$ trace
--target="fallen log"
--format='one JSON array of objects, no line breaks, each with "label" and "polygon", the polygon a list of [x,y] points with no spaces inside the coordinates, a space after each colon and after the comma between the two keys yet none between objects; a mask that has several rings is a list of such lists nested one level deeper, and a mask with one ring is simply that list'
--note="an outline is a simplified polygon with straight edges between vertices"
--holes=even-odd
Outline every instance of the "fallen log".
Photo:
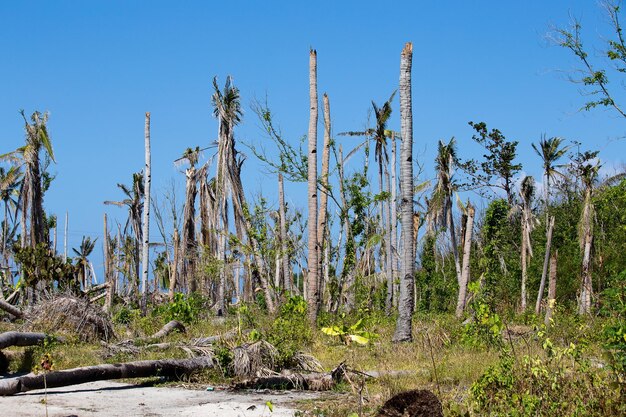
[{"label": "fallen log", "polygon": [[89,295],[95,292],[97,292],[101,290],[106,289],[109,287],[109,283],[102,283],[104,284],[97,285],[93,287],[86,289],[88,290],[84,290],[81,292],[85,295]]},{"label": "fallen log", "polygon": [[59,341],[64,341],[64,339],[62,338],[51,336],[44,333],[18,332],[14,331],[11,331],[0,334],[0,349],[12,346],[34,346],[44,342],[45,339],[47,338]]},{"label": "fallen log", "polygon": [[0,309],[5,311],[14,316],[17,318],[22,318],[24,314],[23,314],[21,310],[20,310],[14,306],[3,300],[0,300]]},{"label": "fallen log", "polygon": [[107,291],[104,292],[98,295],[91,298],[90,298],[89,302],[92,303],[94,303],[99,300],[103,298],[107,295]]},{"label": "fallen log", "polygon": [[191,359],[174,359],[142,361],[114,364],[106,364],[35,374],[30,374],[14,378],[0,380],[0,396],[6,396],[37,389],[61,387],[103,380],[163,376],[180,378],[199,370],[213,367],[213,362],[210,357],[204,356]]},{"label": "fallen log", "polygon": [[148,340],[152,341],[161,339],[168,335],[175,330],[179,330],[182,334],[186,332],[185,326],[180,322],[176,320],[172,320],[165,325],[157,332],[147,338],[142,339],[144,340]]}]

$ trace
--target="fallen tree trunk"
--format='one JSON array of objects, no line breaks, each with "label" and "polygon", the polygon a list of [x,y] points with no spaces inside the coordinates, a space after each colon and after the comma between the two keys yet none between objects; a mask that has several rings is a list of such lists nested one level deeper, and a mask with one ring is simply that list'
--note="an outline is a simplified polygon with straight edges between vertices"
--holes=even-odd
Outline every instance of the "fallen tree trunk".
[{"label": "fallen tree trunk", "polygon": [[14,331],[11,331],[0,334],[0,349],[12,346],[34,346],[44,342],[43,341],[47,338],[50,338],[59,341],[63,341],[63,338],[59,338],[42,333],[18,332]]},{"label": "fallen tree trunk", "polygon": [[101,290],[106,289],[109,287],[109,283],[102,283],[104,284],[97,285],[95,286],[82,291],[84,295],[89,295],[95,292],[97,292]]},{"label": "fallen tree trunk", "polygon": [[6,396],[37,389],[61,387],[103,380],[159,376],[176,377],[186,376],[196,371],[212,367],[213,363],[211,358],[204,356],[191,359],[174,359],[132,362],[116,364],[105,364],[36,374],[30,374],[10,379],[0,380],[0,396]]},{"label": "fallen tree trunk", "polygon": [[149,337],[143,340],[158,340],[168,335],[175,330],[179,331],[184,334],[186,330],[184,325],[180,322],[176,320],[172,320],[165,325],[156,333]]},{"label": "fallen tree trunk", "polygon": [[17,318],[22,318],[23,314],[21,310],[20,310],[14,306],[3,300],[0,300],[0,309],[5,311],[14,316]]}]

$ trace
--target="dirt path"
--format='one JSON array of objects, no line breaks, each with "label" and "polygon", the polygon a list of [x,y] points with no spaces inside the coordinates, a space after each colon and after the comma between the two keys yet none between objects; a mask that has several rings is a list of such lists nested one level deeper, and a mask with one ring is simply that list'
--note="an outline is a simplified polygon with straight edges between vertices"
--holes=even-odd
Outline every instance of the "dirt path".
[{"label": "dirt path", "polygon": [[[128,384],[105,381],[47,390],[48,413],[49,417],[88,416],[206,416],[235,417],[285,417],[294,415],[293,401],[304,399],[315,399],[320,395],[312,392],[295,392],[275,393],[259,392],[237,393],[219,390],[213,391],[188,390],[179,388],[143,387]],[[0,416],[46,416],[43,389],[8,397],[0,397]],[[274,410],[271,414],[265,404],[269,400],[274,406]]]}]

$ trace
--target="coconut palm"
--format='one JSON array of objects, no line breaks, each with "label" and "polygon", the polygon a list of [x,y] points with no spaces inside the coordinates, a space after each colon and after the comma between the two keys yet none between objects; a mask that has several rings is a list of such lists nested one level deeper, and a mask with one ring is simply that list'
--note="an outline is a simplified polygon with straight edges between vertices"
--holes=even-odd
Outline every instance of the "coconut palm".
[{"label": "coconut palm", "polygon": [[[394,133],[387,129],[387,125],[392,113],[392,109],[391,104],[397,91],[394,91],[389,98],[382,106],[378,106],[374,101],[371,102],[374,115],[376,120],[376,124],[375,128],[366,129],[365,131],[354,131],[344,132],[339,135],[356,136],[364,136],[368,137],[367,141],[374,140],[375,144],[374,153],[375,160],[378,164],[378,174],[379,194],[382,198],[384,191],[383,174],[389,164],[389,158],[387,150],[387,138],[392,136]],[[389,198],[381,199],[379,201],[379,210],[381,221],[381,228],[384,229],[385,243],[385,269],[387,277],[387,288],[386,311],[390,314],[393,300],[393,284],[391,246],[390,203]],[[391,193],[391,184],[388,184],[388,188],[387,192]],[[388,223],[384,226],[385,221]]]},{"label": "coconut palm", "polygon": [[[43,175],[41,161],[42,156],[54,161],[54,154],[47,128],[48,114],[36,111],[32,114],[29,122],[23,110],[19,112],[24,120],[26,136],[24,145],[16,150],[0,156],[0,160],[9,160],[22,169],[24,173],[20,191],[20,208],[22,212],[22,246],[29,246],[34,247],[39,243],[46,242],[46,230],[45,214],[43,208],[43,190],[42,183]],[[27,222],[30,228],[26,234]]]},{"label": "coconut palm", "polygon": [[[120,207],[127,207],[128,211],[128,216],[123,231],[128,237],[125,243],[126,251],[130,250],[128,238],[132,240],[132,263],[134,276],[128,276],[129,281],[132,282],[131,288],[136,290],[140,274],[139,267],[140,269],[140,243],[142,240],[142,217],[144,201],[144,187],[143,174],[141,172],[132,174],[132,184],[130,187],[120,183],[117,184],[118,188],[122,191],[126,198],[119,201],[105,201],[104,204],[109,205],[114,205]],[[128,233],[130,228],[132,231],[132,238]],[[127,261],[127,265],[132,264]],[[129,268],[128,273],[132,273]]]},{"label": "coconut palm", "polygon": [[544,190],[544,203],[547,207],[549,203],[550,191],[550,187],[552,179],[557,176],[562,176],[563,174],[557,170],[556,162],[568,152],[570,146],[562,146],[564,139],[559,137],[546,138],[544,134],[537,145],[533,143],[532,147],[543,162]]},{"label": "coconut palm", "polygon": [[413,168],[412,149],[413,145],[411,79],[412,55],[412,43],[408,42],[403,49],[401,55],[399,91],[400,97],[400,112],[402,141],[400,152],[401,209],[402,244],[402,257],[400,293],[398,306],[399,314],[393,340],[399,342],[412,340],[412,317],[414,301],[414,266],[413,213]]},{"label": "coconut palm", "polygon": [[93,252],[97,238],[93,240],[89,237],[83,236],[79,249],[74,248],[71,250],[77,255],[76,263],[78,280],[83,289],[87,289],[95,279],[95,275],[93,266],[87,257]]},{"label": "coconut palm", "polygon": [[549,220],[549,214],[548,210],[549,204],[551,180],[557,176],[562,176],[564,175],[555,168],[559,167],[556,163],[559,159],[565,155],[570,146],[563,146],[563,138],[557,137],[546,138],[545,134],[540,140],[538,145],[532,144],[533,149],[542,160],[543,164],[544,190],[544,210],[546,214],[546,235],[547,239],[541,280],[534,313],[539,314],[546,281],[550,256],[550,252],[552,233],[551,224],[553,228],[554,222]]},{"label": "coconut palm", "polygon": [[520,207],[522,218],[521,229],[522,227],[521,252],[521,310],[525,311],[527,304],[527,276],[528,258],[533,256],[532,246],[530,239],[530,234],[534,225],[533,215],[531,206],[535,191],[534,177],[530,176],[526,176],[522,181],[520,187],[520,196],[521,198]]},{"label": "coconut palm", "polygon": [[[245,158],[236,151],[235,147],[234,128],[241,120],[242,113],[240,101],[239,91],[232,83],[232,79],[228,76],[223,90],[219,89],[216,77],[213,81],[214,93],[212,97],[212,101],[214,108],[214,115],[218,120],[218,152],[217,156],[216,193],[217,203],[221,233],[219,234],[218,259],[226,263],[226,239],[229,228],[227,199],[230,194],[233,211],[233,220],[238,240],[242,243],[247,235],[254,259],[253,266],[258,269],[261,284],[269,311],[274,311],[274,305],[265,265],[258,252],[258,242],[248,233],[250,229],[249,218],[246,214],[247,208],[241,177],[241,169]],[[223,314],[225,310],[226,270],[222,268],[219,281],[217,310],[219,314]]]},{"label": "coconut palm", "polygon": [[592,198],[599,171],[601,164],[597,158],[598,152],[588,152],[580,153],[574,158],[575,171],[583,186],[583,208],[579,228],[579,242],[583,257],[582,262],[582,279],[581,292],[579,302],[579,314],[589,314],[591,309],[592,284],[591,267],[591,253],[594,235],[593,231],[595,205]]},{"label": "coconut palm", "polygon": [[314,324],[316,322],[320,300],[318,284],[319,280],[318,237],[317,223],[318,219],[317,174],[317,134],[318,112],[317,73],[317,54],[315,50],[311,48],[310,52],[309,69],[309,84],[310,106],[308,137],[308,253],[307,294],[309,320]]}]

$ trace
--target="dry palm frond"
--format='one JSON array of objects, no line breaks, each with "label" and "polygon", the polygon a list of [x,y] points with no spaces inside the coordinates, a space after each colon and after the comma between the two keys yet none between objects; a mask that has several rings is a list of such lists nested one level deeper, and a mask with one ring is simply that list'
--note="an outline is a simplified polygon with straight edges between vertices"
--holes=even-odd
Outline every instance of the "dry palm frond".
[{"label": "dry palm frond", "polygon": [[107,315],[98,306],[91,304],[84,300],[70,296],[62,296],[42,302],[34,307],[28,314],[32,319],[31,327],[35,329],[53,332],[64,331],[76,334],[81,341],[90,341],[101,340],[108,341],[115,337],[112,325]]},{"label": "dry palm frond", "polygon": [[278,351],[274,346],[263,340],[249,344],[244,344],[233,349],[233,371],[236,376],[260,376],[259,373],[267,373],[267,370],[274,370],[278,356]]},{"label": "dry palm frond", "polygon": [[317,358],[309,354],[301,352],[296,352],[292,359],[296,367],[304,371],[313,372],[323,372],[324,370],[322,365]]}]

